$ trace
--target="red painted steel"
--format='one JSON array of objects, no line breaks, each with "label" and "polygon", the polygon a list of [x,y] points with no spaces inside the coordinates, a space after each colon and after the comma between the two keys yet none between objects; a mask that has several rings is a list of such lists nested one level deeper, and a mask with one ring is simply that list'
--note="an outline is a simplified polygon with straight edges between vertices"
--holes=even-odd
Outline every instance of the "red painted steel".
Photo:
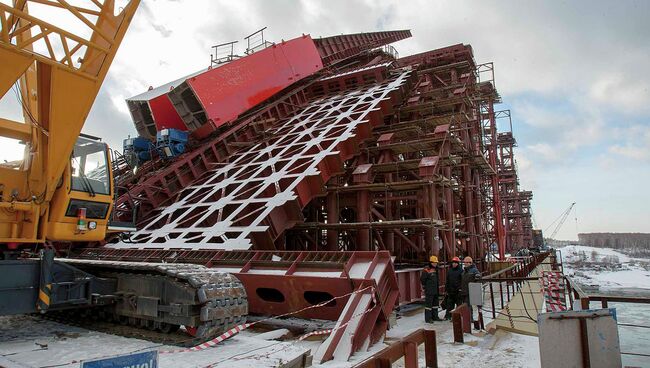
[{"label": "red painted steel", "polygon": [[164,94],[149,100],[149,106],[158,132],[163,129],[176,129],[184,131],[188,129],[175,109],[167,94]]},{"label": "red painted steel", "polygon": [[[409,71],[403,71],[371,89],[358,86],[359,90],[344,96],[335,95],[316,101],[297,113],[296,117],[280,122],[266,140],[232,156],[229,164],[205,172],[202,179],[180,193],[175,203],[150,219],[131,239],[138,244],[123,242],[109,246],[125,248],[177,248],[256,249],[276,249],[275,241],[288,228],[303,220],[300,210],[322,192],[324,184],[335,174],[342,171],[342,163],[358,154],[358,142],[369,136],[373,126],[381,123],[399,97],[408,80]],[[348,115],[348,119],[337,119],[340,114]],[[386,68],[380,65],[373,68]]]},{"label": "red painted steel", "polygon": [[194,131],[194,136],[200,139],[207,136],[219,127],[235,119],[244,112],[261,103],[288,86],[322,69],[323,65],[313,41],[308,35],[287,41],[279,43],[252,54],[207,71],[188,79],[187,82],[201,105],[207,119],[203,126]]},{"label": "red painted steel", "polygon": [[411,37],[411,30],[399,30],[397,31],[375,32],[350,34],[314,39],[314,41],[322,59],[324,65],[331,65],[337,62],[358,54],[362,52],[371,50],[401,40]]},{"label": "red painted steel", "polygon": [[[482,173],[491,169],[477,142],[481,132],[478,120],[474,118],[474,99],[480,96],[475,76],[471,48],[461,45],[448,52],[431,52],[424,63],[418,58],[411,59],[417,69],[417,77],[407,98],[397,105],[393,117],[374,127],[372,137],[364,141],[361,147],[362,155],[355,158],[346,172],[331,179],[328,185],[328,200],[314,203],[314,224],[299,227],[300,231],[311,229],[305,246],[317,249],[324,247],[332,248],[334,244],[343,249],[389,249],[402,262],[419,262],[435,254],[446,260],[456,255],[469,255],[482,260],[485,252],[487,235],[480,219],[483,214],[480,192],[474,188],[480,188]],[[312,90],[322,88],[337,93],[341,85],[328,86],[313,85]],[[329,220],[331,215],[340,220],[347,217],[338,227],[333,227]],[[321,229],[327,229],[327,239],[319,238]],[[342,208],[336,217],[328,207]],[[328,213],[316,211],[325,204]],[[447,60],[459,54],[462,60]],[[326,218],[328,224],[317,225]],[[435,55],[442,55],[443,60],[435,59]],[[296,238],[304,234],[296,233]]]},{"label": "red painted steel", "polygon": [[422,268],[411,268],[409,269],[402,269],[396,271],[397,280],[400,292],[399,299],[399,304],[402,305],[411,303],[416,301],[423,300],[424,297],[420,279]]},{"label": "red painted steel", "polygon": [[[333,156],[323,147],[314,148],[305,156],[303,150],[307,141],[329,142],[344,133],[340,122],[367,109],[351,110],[345,105],[305,115],[298,109],[258,128],[231,130],[227,144],[215,139],[205,154],[181,157],[182,167],[151,176],[149,186],[135,185],[140,194],[131,198],[145,204],[147,211],[159,217],[159,224],[136,235],[137,246],[156,247],[248,247],[257,249],[344,250],[384,249],[393,253],[399,263],[416,264],[436,253],[442,260],[467,255],[483,261],[490,245],[497,242],[503,255],[505,244],[522,242],[521,228],[528,229],[524,215],[514,231],[515,216],[529,212],[529,192],[519,191],[521,211],[513,214],[510,208],[512,190],[503,186],[511,181],[499,171],[510,156],[499,152],[494,107],[501,100],[491,80],[479,77],[486,64],[476,65],[471,46],[459,44],[394,60],[392,56],[376,52],[360,54],[397,35],[385,35],[343,36],[314,41],[326,64],[348,57],[346,53],[354,51],[358,55],[332,74],[333,67],[303,90],[302,101],[312,100],[309,107],[321,109],[358,93],[380,86],[401,71],[395,67],[411,67],[413,71],[408,91],[394,94],[377,109],[369,107],[368,123],[358,124],[353,136],[336,144],[337,155]],[[279,201],[267,199],[281,194],[298,171],[315,165],[319,175],[308,175],[295,182],[290,197],[279,206],[260,205]],[[268,161],[281,166],[274,176],[282,177],[274,191],[262,169]],[[225,188],[216,196],[212,190],[226,179],[238,185],[247,180],[247,194]],[[253,218],[273,207],[249,234],[240,231],[242,227],[251,226]],[[178,226],[179,207],[191,212],[189,219]],[[159,207],[170,202],[179,191],[182,197],[168,210]],[[257,168],[242,177],[244,167]],[[236,208],[246,198],[249,208]],[[197,185],[198,174],[208,172]],[[506,237],[504,223],[513,234]],[[262,135],[264,146],[255,147]],[[283,167],[294,159],[297,166]],[[229,228],[228,221],[232,221],[239,229]],[[222,201],[225,206],[218,209],[215,201]],[[236,199],[223,202],[231,193]],[[289,104],[279,103],[277,108],[286,108]],[[227,159],[230,163],[214,165]]]},{"label": "red painted steel", "polygon": [[[503,208],[499,190],[499,178],[497,174],[491,175],[494,214],[495,218],[495,239],[498,247],[499,259],[504,260],[505,258],[506,242],[506,233],[505,220],[503,216]],[[490,123],[490,132],[492,144],[488,147],[488,156],[491,167],[496,171],[498,166],[497,147],[497,127],[494,112],[494,102],[492,98],[488,98],[488,115]]]},{"label": "red painted steel", "polygon": [[[192,151],[178,158],[167,166],[160,168],[161,164],[149,165],[140,169],[137,174],[119,178],[119,185],[127,191],[118,198],[116,213],[120,221],[130,221],[133,207],[138,206],[137,219],[142,221],[148,218],[154,211],[174,198],[176,193],[197,179],[204,171],[225,160],[244,143],[254,141],[277,120],[290,116],[307,102],[304,90],[310,81],[305,84],[297,84],[291,91],[283,91],[282,95],[263,109],[244,119],[208,141],[204,142]],[[155,139],[155,127],[148,103],[152,96],[156,97],[180,85],[193,74],[144,93],[127,101],[139,134],[143,136]],[[367,48],[360,47],[349,51],[350,56],[355,52],[361,52]],[[357,39],[365,38],[357,35]]]},{"label": "red painted steel", "polygon": [[418,368],[420,359],[418,357],[418,346],[424,343],[424,357],[425,367],[430,368],[438,368],[436,331],[427,329],[419,329],[407,335],[392,343],[384,349],[374,354],[360,363],[355,365],[354,368],[363,368],[390,367],[400,359],[404,359],[404,368]]},{"label": "red painted steel", "polygon": [[[518,223],[511,217],[511,196],[517,195],[521,212],[529,211],[529,194],[513,186],[511,146],[499,144],[493,105],[501,101],[492,81],[483,80],[469,45],[456,45],[394,60],[394,56],[373,49],[410,36],[409,30],[329,37],[312,41],[308,36],[283,43],[185,79],[166,94],[186,126],[199,138],[214,134],[215,138],[195,141],[198,147],[160,170],[160,166],[122,182],[131,192],[118,200],[117,212],[139,205],[145,216],[142,229],[131,238],[135,243],[112,244],[110,248],[84,250],[83,257],[158,262],[186,262],[203,264],[236,274],[246,285],[252,313],[280,315],[370,286],[375,292],[355,293],[317,311],[305,311],[301,317],[338,319],[336,328],[316,355],[323,361],[340,354],[346,358],[354,351],[381,338],[393,306],[421,299],[418,264],[435,253],[442,261],[469,254],[482,264],[491,243],[498,242],[503,254],[505,244],[504,221],[518,241],[526,238],[517,231],[528,228],[523,219]],[[135,110],[143,123],[151,123],[142,104]],[[391,256],[405,267],[414,267],[394,273]],[[250,247],[272,251],[225,251]],[[154,104],[153,118],[167,107]],[[410,341],[402,347],[413,353],[414,346]],[[307,78],[325,65],[326,70]],[[280,57],[268,67],[268,60]]]},{"label": "red painted steel", "polygon": [[[388,328],[388,319],[398,301],[398,286],[390,252],[296,252],[193,250],[145,250],[100,248],[84,250],[78,258],[118,261],[188,263],[199,264],[236,275],[246,288],[249,312],[253,314],[276,316],[298,311],[343,295],[352,294],[347,297],[338,299],[323,307],[308,309],[293,315],[299,317],[324,319],[337,321],[336,327],[319,349],[319,359],[324,362],[336,357],[346,361],[351,354],[362,348],[368,340],[373,345],[383,336]],[[360,313],[352,313],[362,300],[369,302]],[[335,350],[341,342],[346,348],[343,352]]]},{"label": "red painted steel", "polygon": [[197,148],[177,158],[166,166],[162,167],[160,161],[139,169],[135,176],[122,177],[118,179],[118,185],[127,191],[120,195],[116,202],[115,212],[118,220],[126,222],[132,222],[133,209],[137,208],[136,218],[140,222],[144,221],[162,206],[168,204],[177,196],[178,192],[189,185],[197,179],[206,171],[227,160],[241,145],[259,138],[276,120],[291,116],[305,104],[307,100],[304,89],[310,84],[298,84],[290,91],[271,102],[264,108],[234,124],[218,136],[205,142]]},{"label": "red painted steel", "polygon": [[168,93],[176,87],[180,86],[186,79],[204,71],[200,71],[175,80],[155,88],[150,87],[149,90],[126,100],[128,106],[135,126],[139,136],[155,141],[156,137],[156,131],[166,128],[172,128],[182,130],[187,130],[186,126],[179,114],[174,107],[169,97]]},{"label": "red painted steel", "polygon": [[471,62],[473,65],[473,52],[471,46],[462,44],[457,44],[441,48],[399,58],[397,61],[400,66],[414,65],[431,67],[432,66],[438,66],[449,65],[459,62]]},{"label": "red painted steel", "polygon": [[[529,248],[533,246],[532,237],[532,222],[530,204],[532,197],[532,192],[520,190],[514,150],[516,145],[516,141],[511,131],[507,131],[498,133],[496,145],[498,152],[498,179],[500,196],[506,231],[505,248],[507,252],[513,253],[522,248]],[[510,117],[510,110],[496,112],[495,115]]]}]

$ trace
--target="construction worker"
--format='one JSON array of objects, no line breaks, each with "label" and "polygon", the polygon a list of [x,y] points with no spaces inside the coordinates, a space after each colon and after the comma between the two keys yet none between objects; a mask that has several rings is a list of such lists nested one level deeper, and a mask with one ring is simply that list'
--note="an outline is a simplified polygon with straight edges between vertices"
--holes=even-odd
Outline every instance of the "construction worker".
[{"label": "construction worker", "polygon": [[463,263],[463,272],[461,278],[461,285],[460,294],[462,298],[463,303],[466,303],[469,309],[470,319],[473,322],[473,310],[471,305],[469,301],[469,284],[480,280],[480,274],[479,270],[475,266],[472,258],[468,256],[464,258]]},{"label": "construction worker", "polygon": [[445,286],[446,296],[445,303],[446,311],[444,319],[448,320],[451,319],[451,311],[462,303],[460,293],[463,269],[460,265],[460,261],[459,257],[452,257],[451,264],[447,272],[446,284]]},{"label": "construction worker", "polygon": [[438,312],[439,285],[438,270],[437,271],[438,264],[438,260],[437,256],[431,256],[428,263],[422,271],[420,279],[421,281],[422,287],[425,293],[425,323],[433,323],[433,321],[439,321]]}]

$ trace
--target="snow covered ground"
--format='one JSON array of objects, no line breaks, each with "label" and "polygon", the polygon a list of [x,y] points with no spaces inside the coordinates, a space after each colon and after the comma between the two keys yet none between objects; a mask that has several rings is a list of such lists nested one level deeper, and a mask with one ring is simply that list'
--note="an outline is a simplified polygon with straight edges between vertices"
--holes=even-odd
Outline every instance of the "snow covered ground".
[{"label": "snow covered ground", "polygon": [[[80,361],[155,349],[162,351],[178,349],[142,340],[116,336],[28,316],[0,317],[0,367],[15,368],[35,367],[48,368],[76,368],[80,366]],[[493,336],[483,332],[465,336],[465,344],[454,344],[450,322],[438,322],[432,325],[423,324],[423,309],[418,309],[407,315],[400,317],[396,326],[387,333],[386,341],[371,347],[369,351],[355,354],[349,363],[332,361],[314,367],[333,368],[348,368],[364,360],[397,339],[423,327],[434,328],[437,332],[439,367],[465,366],[480,367],[508,366],[513,367],[539,367],[539,356],[537,338],[512,334],[500,331]],[[185,368],[196,367],[235,367],[252,368],[273,367],[296,357],[309,349],[316,349],[320,341],[281,341],[269,340],[286,334],[287,330],[273,333],[254,331],[245,331],[216,347],[204,351],[160,354],[160,366]],[[424,347],[420,346],[420,366],[424,367]],[[397,362],[394,367],[403,367],[403,362]]]},{"label": "snow covered ground", "polygon": [[[581,284],[585,291],[602,294],[611,294],[650,297],[650,259],[638,258],[633,258],[609,248],[598,248],[576,245],[559,248],[562,253],[564,272],[574,280]],[[622,352],[629,352],[650,354],[650,335],[647,328],[620,325],[620,324],[650,326],[650,304],[609,303],[609,308],[616,308],[619,330],[619,338]],[[624,366],[645,367],[650,367],[650,357],[637,357],[623,354],[622,359]],[[598,304],[592,304],[591,308],[596,308]]]},{"label": "snow covered ground", "polygon": [[571,245],[559,249],[563,258],[565,274],[583,285],[602,288],[627,288],[650,289],[650,259],[633,258],[609,248],[598,248],[576,245]]},{"label": "snow covered ground", "polygon": [[[62,324],[29,316],[0,317],[0,367],[12,368],[17,367],[65,368],[80,367],[80,361],[155,349],[163,351],[178,349],[143,340],[121,337]],[[348,368],[363,361],[389,344],[419,328],[434,328],[437,333],[439,367],[470,366],[474,368],[487,367],[539,367],[540,361],[537,338],[498,330],[494,335],[479,331],[465,337],[465,344],[453,344],[453,334],[450,322],[437,322],[431,326],[423,324],[423,309],[416,309],[399,316],[395,327],[388,331],[385,341],[371,347],[369,351],[356,353],[349,362],[331,361],[314,367],[333,368]],[[237,367],[252,368],[273,367],[299,356],[310,348],[314,352],[322,340],[296,341],[295,337],[282,340],[274,340],[290,334],[287,330],[266,331],[248,330],[213,348],[198,352],[177,352],[160,354],[160,367]],[[650,260],[631,258],[614,250],[575,246],[561,248],[564,260],[565,272],[581,283],[601,290],[641,290],[650,295]],[[623,351],[650,352],[650,335],[643,329],[619,327]],[[619,323],[646,324],[650,319],[650,306],[611,303],[610,307],[617,308]],[[636,358],[623,356],[624,365],[643,367],[650,366],[649,358]],[[289,330],[303,323],[313,323],[293,318],[287,326]],[[420,346],[420,366],[424,366],[424,347]],[[403,368],[403,362],[398,362],[394,366]],[[486,321],[490,315],[485,314]]]}]

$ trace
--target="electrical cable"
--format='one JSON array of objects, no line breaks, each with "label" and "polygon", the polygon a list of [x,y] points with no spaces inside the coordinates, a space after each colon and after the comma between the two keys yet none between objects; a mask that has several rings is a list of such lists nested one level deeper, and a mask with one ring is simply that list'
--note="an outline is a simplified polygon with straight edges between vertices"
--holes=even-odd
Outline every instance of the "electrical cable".
[{"label": "electrical cable", "polygon": [[[526,313],[527,316],[537,324],[537,320],[534,319],[530,314],[526,305],[525,300],[525,298],[522,290],[521,288],[517,291],[521,294],[522,300],[522,304]],[[526,284],[527,284],[529,289],[530,289],[530,285],[528,280],[526,280]]]},{"label": "electrical cable", "polygon": [[520,318],[537,322],[529,316],[509,315],[505,313],[502,312],[481,307],[481,310],[489,313],[493,313],[505,316],[505,317],[516,318]]}]

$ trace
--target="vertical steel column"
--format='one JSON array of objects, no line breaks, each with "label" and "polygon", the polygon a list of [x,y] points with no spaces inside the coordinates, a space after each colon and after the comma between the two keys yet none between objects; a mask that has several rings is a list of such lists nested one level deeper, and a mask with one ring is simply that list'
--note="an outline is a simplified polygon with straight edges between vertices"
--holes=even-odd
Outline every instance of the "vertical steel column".
[{"label": "vertical steel column", "polygon": [[[506,236],[504,227],[500,196],[499,193],[499,188],[498,173],[492,176],[493,203],[495,218],[495,237],[497,242],[500,260],[505,260],[505,241]],[[488,101],[488,112],[490,123],[490,131],[492,142],[490,149],[490,163],[496,173],[498,169],[497,162],[497,146],[496,142],[497,136],[497,130],[496,121],[494,113],[494,101],[492,97]]]},{"label": "vertical steel column", "polygon": [[[339,221],[338,194],[335,192],[329,192],[326,199],[327,203],[327,219],[328,223],[338,223]],[[333,229],[327,229],[327,251],[334,251],[338,250],[338,231]]]},{"label": "vertical steel column", "polygon": [[477,254],[477,250],[474,244],[472,235],[475,231],[474,223],[476,214],[473,204],[471,182],[472,184],[471,175],[471,171],[469,166],[464,166],[462,176],[464,185],[465,217],[464,221],[465,223],[465,230],[468,234],[469,241],[466,242],[467,250],[468,254],[474,259],[478,259],[479,254]]},{"label": "vertical steel column", "polygon": [[[423,217],[426,218],[433,219],[434,215],[433,211],[434,201],[432,191],[432,185],[428,185],[422,188],[424,199],[421,201],[422,205]],[[434,230],[431,226],[425,227],[424,236],[424,243],[425,251],[427,255],[432,255],[439,256],[439,249],[437,249],[434,239]]]},{"label": "vertical steel column", "polygon": [[[357,222],[369,222],[370,216],[370,192],[367,190],[360,190],[357,194]],[[355,231],[357,231],[357,246],[355,250],[360,251],[368,250],[371,248],[370,243],[370,229],[359,228]]]}]

